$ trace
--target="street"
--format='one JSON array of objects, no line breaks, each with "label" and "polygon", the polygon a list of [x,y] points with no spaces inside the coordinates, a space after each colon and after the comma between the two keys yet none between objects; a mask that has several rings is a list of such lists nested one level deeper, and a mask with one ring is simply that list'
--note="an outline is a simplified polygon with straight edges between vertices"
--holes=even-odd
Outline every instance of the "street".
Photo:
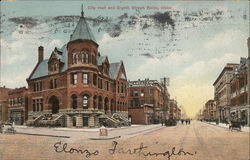
[{"label": "street", "polygon": [[[43,128],[33,129],[33,131],[37,130],[41,134],[46,132],[46,134],[54,135],[55,134],[63,136],[70,136],[70,138],[65,138],[45,136],[41,136],[18,134],[0,134],[0,155],[1,159],[6,160],[18,159],[29,160],[41,159],[45,160],[50,159],[62,159],[66,160],[73,159],[92,159],[101,160],[106,159],[119,160],[123,159],[128,160],[141,160],[145,159],[156,160],[164,159],[179,160],[249,160],[249,132],[229,131],[228,129],[205,123],[197,121],[192,121],[190,125],[182,124],[178,123],[178,126],[166,127],[160,125],[138,126],[127,128],[109,130],[109,137],[121,136],[120,138],[105,140],[90,140],[89,138],[96,136],[98,138],[98,131],[93,129],[92,131],[66,131]],[[25,129],[19,129],[20,131],[24,132]],[[28,132],[29,128],[25,130]]]}]

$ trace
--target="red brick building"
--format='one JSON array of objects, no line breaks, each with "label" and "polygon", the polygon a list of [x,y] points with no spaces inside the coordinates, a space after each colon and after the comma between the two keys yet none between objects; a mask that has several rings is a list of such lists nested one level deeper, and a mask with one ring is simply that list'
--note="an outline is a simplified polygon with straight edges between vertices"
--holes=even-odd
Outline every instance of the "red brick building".
[{"label": "red brick building", "polygon": [[172,119],[178,119],[178,115],[179,117],[178,112],[178,108],[177,101],[173,99],[170,99],[169,104],[169,118]]},{"label": "red brick building", "polygon": [[205,103],[204,116],[204,120],[209,121],[215,121],[216,119],[216,104],[215,100],[209,100]]},{"label": "red brick building", "polygon": [[68,43],[61,48],[55,47],[48,59],[44,59],[44,50],[41,45],[38,49],[38,60],[37,64],[27,80],[29,89],[31,90],[28,102],[28,114],[29,124],[37,124],[44,125],[48,124],[65,126],[70,127],[74,126],[79,127],[96,127],[106,123],[114,124],[122,120],[127,121],[128,113],[127,79],[124,65],[122,61],[115,63],[110,63],[107,56],[101,56],[98,50],[99,46],[96,41],[84,17],[83,12]]},{"label": "red brick building", "polygon": [[[143,124],[160,123],[160,122],[163,118],[163,108],[165,104],[165,106],[167,111],[167,109],[169,97],[167,90],[164,98],[164,89],[160,83],[156,80],[148,80],[150,79],[140,80],[140,79],[137,81],[129,81],[129,116],[131,119],[132,124]],[[165,99],[165,103],[164,102]]]},{"label": "red brick building", "polygon": [[0,122],[6,122],[8,119],[8,94],[11,89],[3,87],[0,87]]},{"label": "red brick building", "polygon": [[8,98],[8,103],[9,101],[8,108],[8,118],[10,122],[13,122],[18,125],[23,125],[28,119],[28,106],[29,90],[25,87],[21,87],[23,88],[12,89],[14,90],[9,91]]},{"label": "red brick building", "polygon": [[245,122],[244,123],[249,125],[249,117],[250,119],[249,113],[248,94],[249,94],[248,87],[248,77],[247,79],[248,74],[247,59],[245,58],[241,58],[239,66],[236,68],[234,73],[232,77],[230,82],[231,92],[230,116],[231,120],[236,119],[240,119]]}]

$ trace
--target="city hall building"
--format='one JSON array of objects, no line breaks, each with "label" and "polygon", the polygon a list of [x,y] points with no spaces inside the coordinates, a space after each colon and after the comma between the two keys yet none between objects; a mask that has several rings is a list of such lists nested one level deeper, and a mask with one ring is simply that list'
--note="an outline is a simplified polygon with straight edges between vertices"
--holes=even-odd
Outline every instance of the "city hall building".
[{"label": "city hall building", "polygon": [[79,20],[67,44],[60,48],[55,47],[48,59],[44,59],[44,49],[42,46],[38,47],[38,62],[30,75],[27,79],[28,87],[30,91],[30,96],[28,100],[28,125],[49,126],[80,127],[97,127],[103,125],[107,125],[116,126],[123,125],[128,123],[128,107],[127,84],[127,80],[125,68],[123,62],[110,63],[107,56],[102,56],[98,51],[98,45],[82,12]]}]

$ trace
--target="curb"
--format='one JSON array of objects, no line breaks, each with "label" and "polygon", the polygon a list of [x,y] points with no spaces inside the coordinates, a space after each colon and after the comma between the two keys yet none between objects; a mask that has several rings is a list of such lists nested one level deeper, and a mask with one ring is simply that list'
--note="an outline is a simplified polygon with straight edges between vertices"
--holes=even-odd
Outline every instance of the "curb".
[{"label": "curb", "polygon": [[65,138],[71,138],[68,136],[61,136],[53,135],[39,134],[25,133],[21,132],[17,132],[14,134],[22,134],[27,135],[40,136],[45,136],[52,137]]},{"label": "curb", "polygon": [[109,140],[114,139],[121,138],[121,136],[116,136],[114,137],[101,137],[91,138],[88,139],[92,140]]}]

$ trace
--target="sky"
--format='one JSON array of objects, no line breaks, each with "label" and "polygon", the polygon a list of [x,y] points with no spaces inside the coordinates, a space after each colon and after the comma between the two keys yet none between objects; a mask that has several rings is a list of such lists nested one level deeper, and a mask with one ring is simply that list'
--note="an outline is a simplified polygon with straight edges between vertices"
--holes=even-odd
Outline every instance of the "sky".
[{"label": "sky", "polygon": [[222,70],[226,63],[239,63],[241,57],[247,57],[247,48],[246,41],[249,35],[249,5],[247,1],[161,1],[42,1],[16,1],[8,2],[1,2],[1,26],[0,33],[1,55],[1,86],[12,88],[27,86],[26,80],[29,76],[37,62],[37,49],[40,45],[44,46],[45,52],[45,58],[48,58],[55,47],[61,47],[68,42],[81,13],[81,5],[83,5],[84,15],[93,33],[98,44],[101,55],[107,55],[110,62],[124,61],[128,79],[133,80],[149,78],[149,79],[158,80],[163,77],[171,78],[168,88],[171,97],[177,100],[178,104],[186,110],[188,116],[193,117],[204,104],[208,100],[214,98],[214,91],[213,84],[216,79]]}]

